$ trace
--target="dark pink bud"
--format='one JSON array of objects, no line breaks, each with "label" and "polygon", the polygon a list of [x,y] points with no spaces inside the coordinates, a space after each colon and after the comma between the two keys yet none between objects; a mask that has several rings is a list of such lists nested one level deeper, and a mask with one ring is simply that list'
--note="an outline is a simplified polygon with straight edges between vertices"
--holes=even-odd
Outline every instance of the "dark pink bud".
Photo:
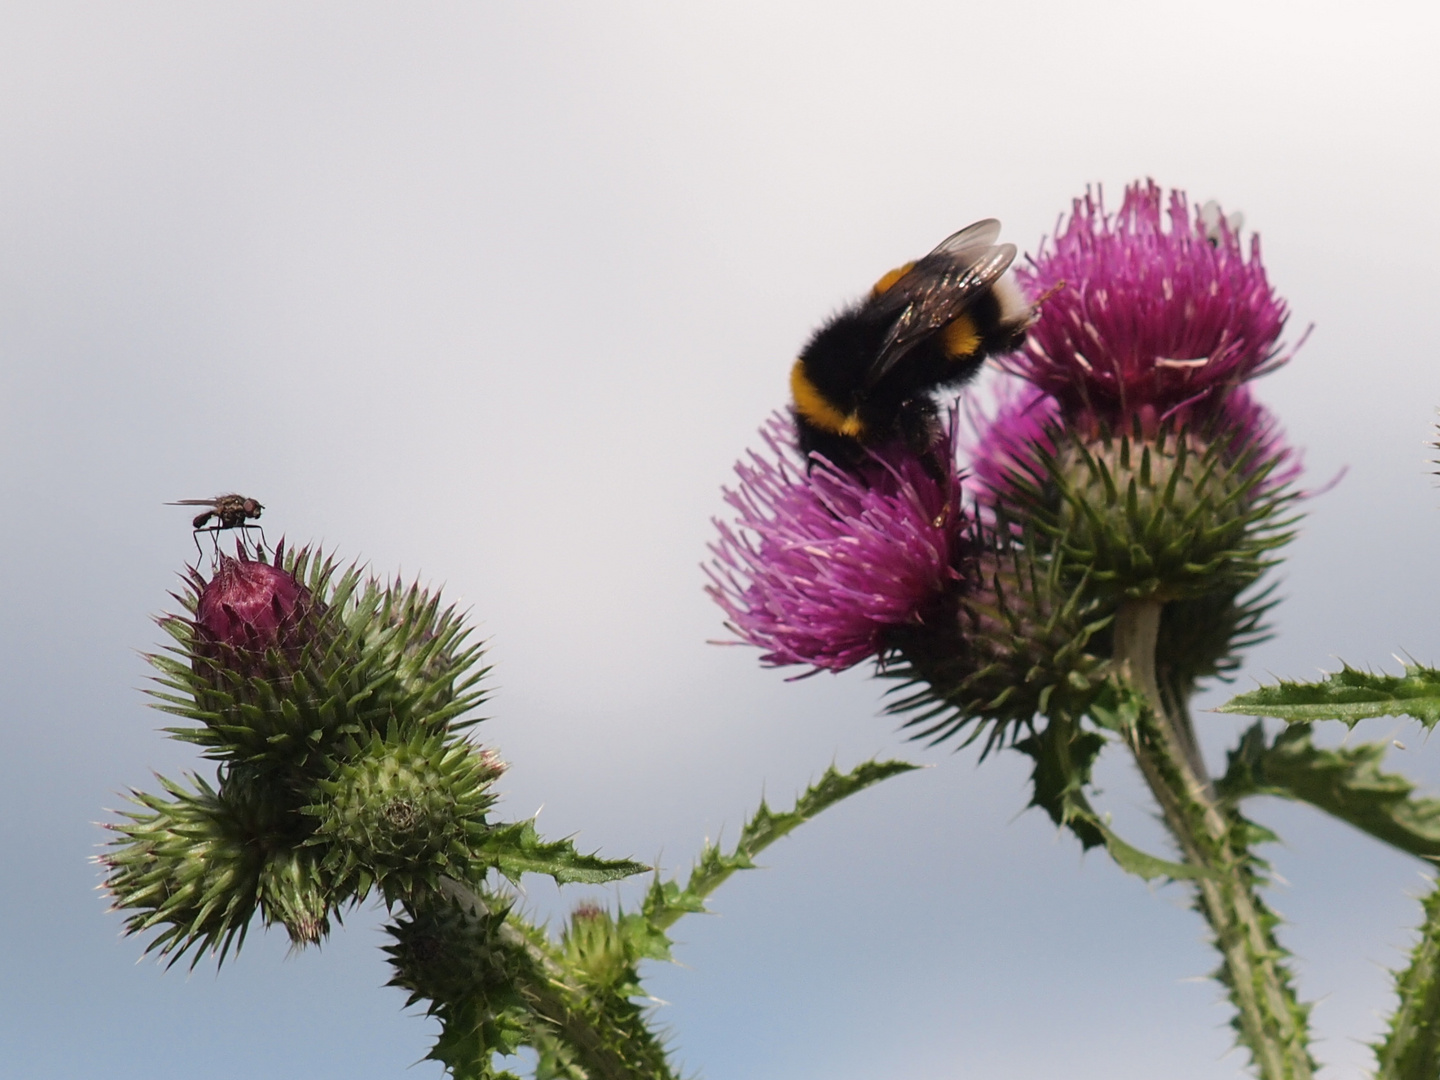
[{"label": "dark pink bud", "polygon": [[280,566],[251,560],[241,551],[239,559],[221,555],[218,570],[200,592],[194,621],[202,638],[240,650],[257,653],[284,643],[282,639],[310,608],[311,592]]}]

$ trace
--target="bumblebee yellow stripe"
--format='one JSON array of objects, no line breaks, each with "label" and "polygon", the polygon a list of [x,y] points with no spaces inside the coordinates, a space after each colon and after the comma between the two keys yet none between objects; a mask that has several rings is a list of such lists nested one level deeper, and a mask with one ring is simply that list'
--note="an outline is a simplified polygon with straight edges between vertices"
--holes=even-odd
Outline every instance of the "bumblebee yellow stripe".
[{"label": "bumblebee yellow stripe", "polygon": [[915,264],[913,261],[890,271],[881,277],[872,288],[872,296],[879,296],[887,291],[913,268]]},{"label": "bumblebee yellow stripe", "polygon": [[975,323],[969,315],[963,313],[946,326],[942,333],[943,346],[947,356],[957,358],[970,356],[977,352],[982,342],[981,336]]},{"label": "bumblebee yellow stripe", "polygon": [[790,379],[792,395],[796,411],[815,427],[837,434],[858,438],[864,433],[864,425],[856,413],[845,414],[828,402],[806,374],[803,360],[797,360],[793,366]]}]

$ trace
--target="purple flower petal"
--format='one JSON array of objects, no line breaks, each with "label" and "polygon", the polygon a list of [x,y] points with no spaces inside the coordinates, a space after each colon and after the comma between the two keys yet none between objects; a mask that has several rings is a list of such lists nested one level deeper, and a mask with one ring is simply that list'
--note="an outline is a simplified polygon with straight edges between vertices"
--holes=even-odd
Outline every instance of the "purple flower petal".
[{"label": "purple flower petal", "polygon": [[1154,181],[1128,186],[1118,214],[1107,214],[1099,194],[1075,200],[1069,221],[1016,276],[1031,295],[1044,298],[1023,350],[1006,361],[1011,370],[1054,397],[1071,424],[1102,423],[1125,430],[1138,415],[1147,434],[1172,415],[1213,414],[1231,389],[1282,364],[1289,358],[1276,343],[1287,319],[1287,307],[1270,286],[1261,260],[1259,236],[1251,236],[1247,258],[1236,230],[1215,207],[1191,212],[1183,191],[1171,191],[1167,199]]},{"label": "purple flower petal", "polygon": [[809,472],[799,454],[792,420],[777,415],[760,431],[768,452],[754,452],[735,466],[740,486],[725,491],[725,500],[737,513],[733,524],[716,520],[721,539],[709,546],[715,558],[705,569],[711,581],[706,590],[727,613],[728,626],[742,641],[766,650],[761,661],[774,666],[801,664],[839,672],[882,652],[887,629],[921,620],[949,584],[959,578],[952,561],[965,522],[960,501],[960,482],[954,468],[954,421],[937,448],[937,457],[948,464],[943,480],[931,475],[919,458],[900,446],[873,451],[873,466],[861,477],[834,466],[817,455]]}]

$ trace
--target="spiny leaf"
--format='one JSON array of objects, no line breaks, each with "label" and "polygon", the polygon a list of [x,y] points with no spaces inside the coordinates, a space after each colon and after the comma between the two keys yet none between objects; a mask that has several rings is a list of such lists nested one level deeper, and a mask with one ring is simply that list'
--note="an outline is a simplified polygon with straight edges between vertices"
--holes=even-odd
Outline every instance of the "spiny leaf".
[{"label": "spiny leaf", "polygon": [[1157,878],[1188,879],[1209,876],[1205,870],[1152,856],[1123,841],[1091,807],[1085,794],[1093,765],[1106,741],[1099,733],[1082,731],[1077,724],[1062,718],[1052,718],[1044,731],[1016,743],[1016,748],[1036,761],[1032,776],[1034,791],[1030,805],[1044,809],[1056,824],[1069,828],[1087,849],[1103,845],[1120,868],[1147,881]]},{"label": "spiny leaf", "polygon": [[644,902],[642,913],[645,926],[635,925],[631,931],[643,939],[636,943],[641,954],[657,958],[668,957],[668,942],[663,932],[685,914],[704,911],[704,900],[737,870],[755,868],[754,857],[767,847],[834,804],[882,780],[920,767],[907,762],[870,760],[843,774],[832,765],[818,781],[808,787],[789,812],[774,813],[764,801],[743,827],[734,849],[728,855],[708,843],[697,861],[684,888],[673,880],[664,882],[656,878]]},{"label": "spiny leaf", "polygon": [[1410,716],[1429,728],[1440,722],[1440,670],[1407,662],[1404,675],[1396,676],[1360,671],[1347,665],[1321,682],[1304,683],[1284,681],[1239,695],[1219,708],[1219,712],[1278,718],[1293,723],[1336,719],[1352,726],[1360,720],[1379,716]]},{"label": "spiny leaf", "polygon": [[597,884],[617,880],[647,871],[650,867],[628,860],[607,860],[593,854],[583,855],[576,851],[570,838],[549,842],[541,840],[532,819],[494,827],[476,849],[476,861],[493,865],[508,879],[516,882],[522,873],[539,873],[551,876],[558,884],[575,883]]},{"label": "spiny leaf", "polygon": [[1386,751],[1385,744],[1371,743],[1326,750],[1313,746],[1310,725],[1298,724],[1281,731],[1267,747],[1262,724],[1258,722],[1245,733],[1236,749],[1230,753],[1227,774],[1217,783],[1217,791],[1232,802],[1251,795],[1271,795],[1306,802],[1405,852],[1424,858],[1440,857],[1440,798],[1413,798],[1414,784],[1400,775],[1383,773],[1379,767]]}]

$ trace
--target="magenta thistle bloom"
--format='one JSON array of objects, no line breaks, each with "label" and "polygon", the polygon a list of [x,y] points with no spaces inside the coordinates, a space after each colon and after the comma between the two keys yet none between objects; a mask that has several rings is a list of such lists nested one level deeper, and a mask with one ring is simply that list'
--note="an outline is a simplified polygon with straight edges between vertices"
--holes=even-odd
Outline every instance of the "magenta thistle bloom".
[{"label": "magenta thistle bloom", "polygon": [[1127,187],[1119,213],[1107,214],[1099,194],[1075,200],[1069,221],[1016,276],[1033,297],[1046,297],[1023,350],[1007,361],[1013,371],[1054,397],[1070,422],[1128,428],[1136,416],[1148,436],[1169,416],[1211,415],[1232,388],[1277,367],[1288,359],[1277,344],[1288,310],[1269,284],[1261,259],[1259,237],[1252,235],[1247,258],[1235,228],[1219,212],[1192,211],[1182,191],[1171,191],[1167,199],[1153,181]]},{"label": "magenta thistle bloom", "polygon": [[[201,639],[248,653],[263,653],[267,648],[280,643],[285,632],[299,621],[309,609],[311,594],[294,576],[277,565],[250,560],[242,548],[237,547],[238,559],[222,555],[216,572],[199,592],[195,615],[195,624]],[[277,564],[283,559],[283,543],[275,555]]]},{"label": "magenta thistle bloom", "polygon": [[964,526],[959,478],[954,469],[954,419],[935,451],[946,475],[938,480],[918,457],[899,447],[874,451],[874,465],[863,478],[836,467],[817,455],[809,472],[799,454],[792,420],[776,416],[760,431],[770,453],[752,453],[735,467],[741,485],[724,496],[739,516],[733,526],[716,520],[721,539],[710,547],[716,559],[705,569],[712,583],[706,590],[727,613],[727,625],[742,641],[766,650],[762,662],[775,666],[803,664],[836,672],[883,652],[888,629],[920,622],[959,575],[955,566],[959,538]]}]

